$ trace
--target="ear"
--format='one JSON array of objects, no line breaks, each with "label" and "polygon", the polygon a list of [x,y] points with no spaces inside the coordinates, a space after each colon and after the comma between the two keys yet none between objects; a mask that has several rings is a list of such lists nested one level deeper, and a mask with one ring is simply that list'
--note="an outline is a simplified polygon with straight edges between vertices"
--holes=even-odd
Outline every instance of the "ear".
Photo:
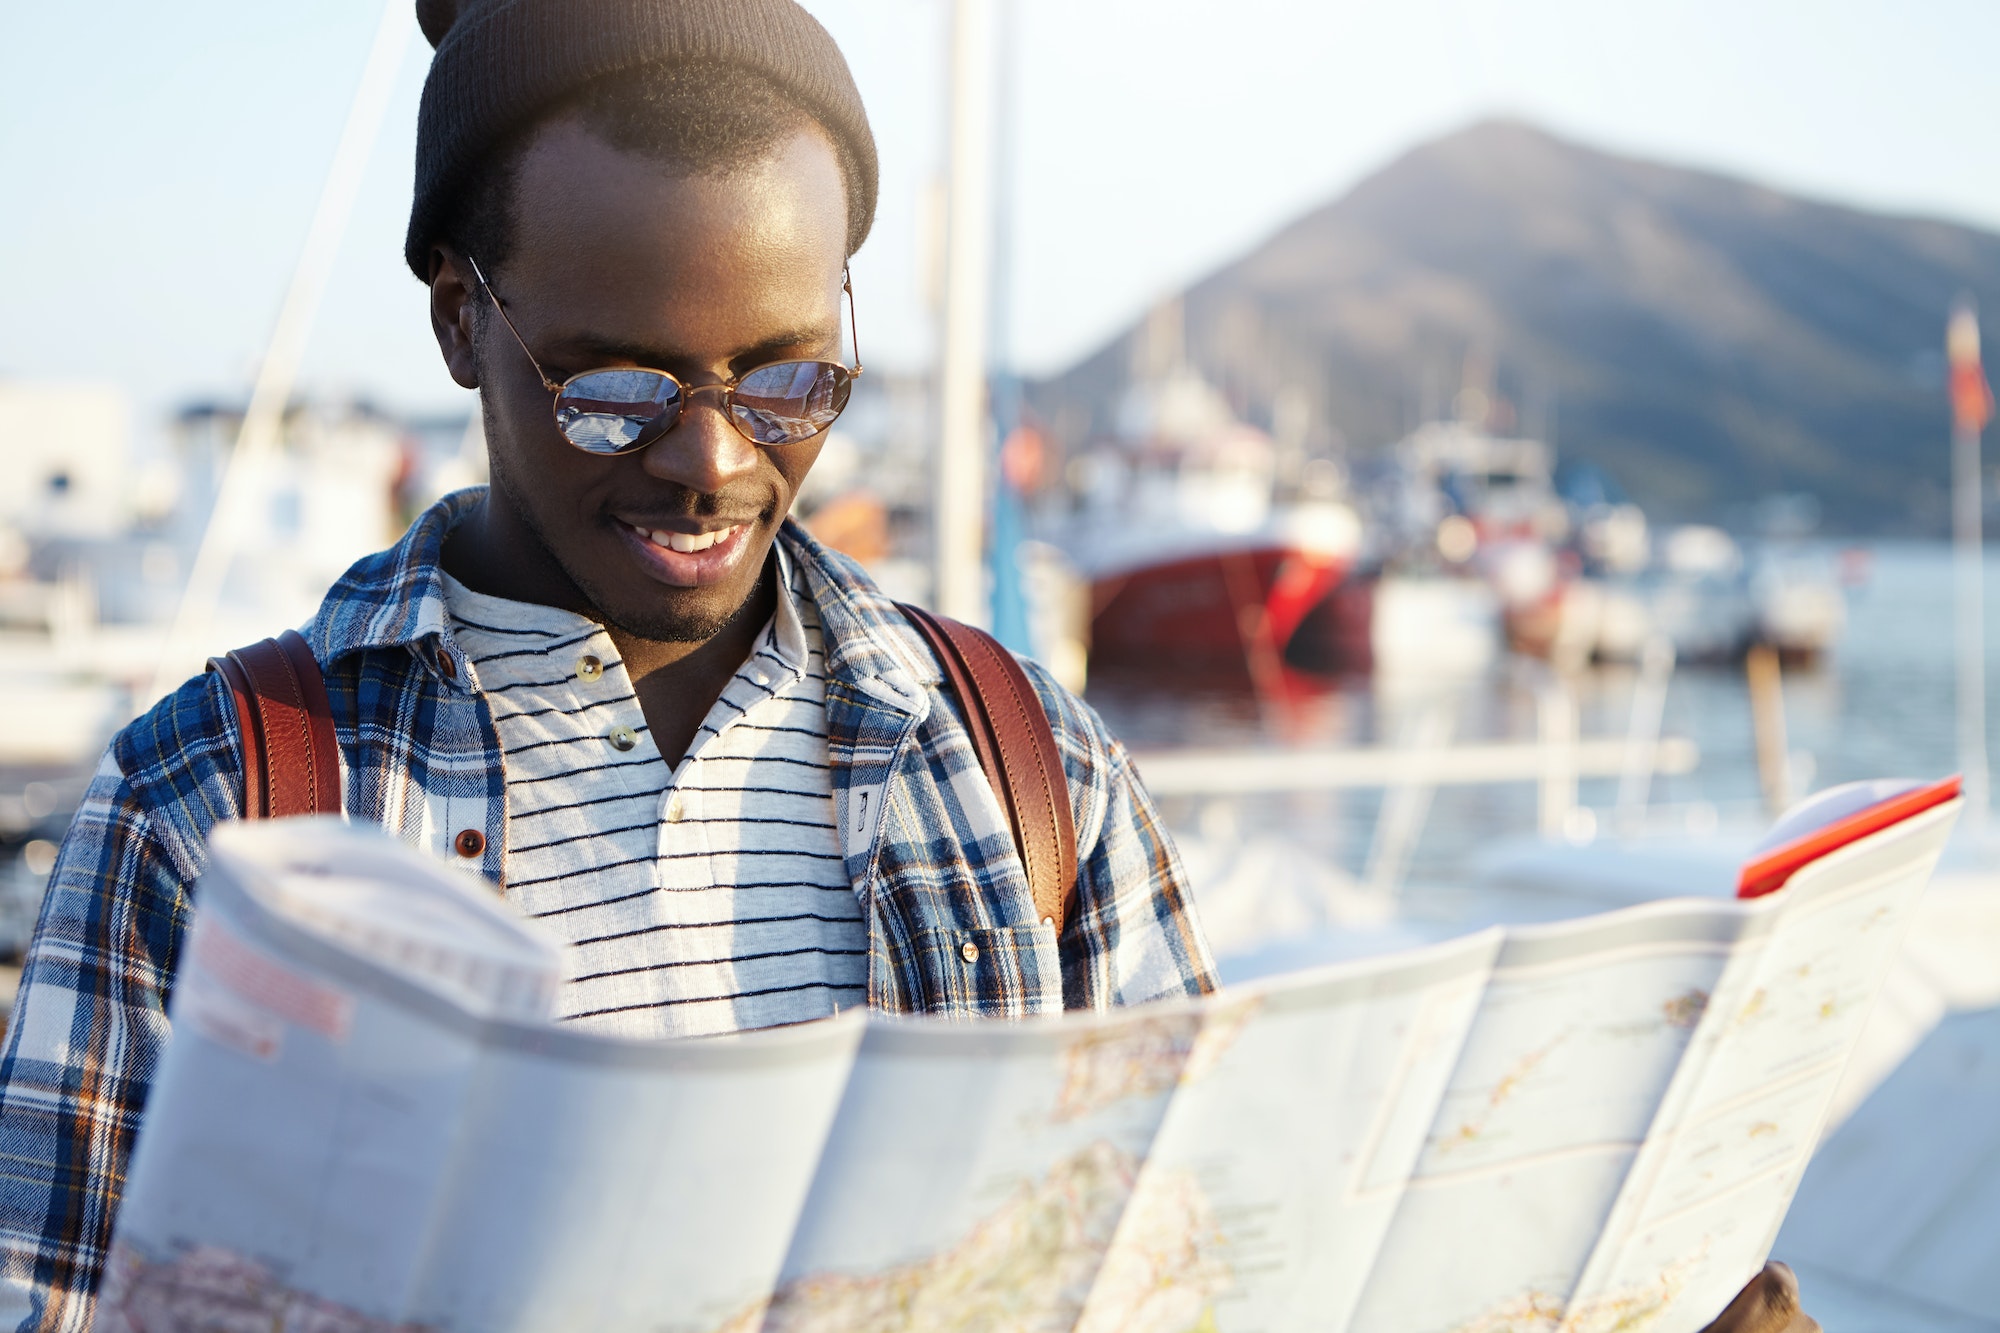
[{"label": "ear", "polygon": [[447,368],[456,383],[465,389],[478,389],[479,381],[474,339],[477,285],[466,260],[449,246],[432,246],[429,262],[430,310],[434,333]]}]

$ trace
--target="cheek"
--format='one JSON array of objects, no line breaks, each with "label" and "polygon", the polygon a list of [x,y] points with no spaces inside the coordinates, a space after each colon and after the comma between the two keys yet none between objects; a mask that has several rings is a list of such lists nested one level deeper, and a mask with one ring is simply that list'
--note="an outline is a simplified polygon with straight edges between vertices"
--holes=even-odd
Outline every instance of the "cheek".
[{"label": "cheek", "polygon": [[496,415],[505,428],[505,443],[511,453],[539,452],[546,446],[543,436],[553,431],[553,422],[546,396],[536,385],[530,393],[527,388],[504,377],[498,381],[491,379],[483,381],[493,401]]},{"label": "cheek", "polygon": [[518,475],[527,472],[561,485],[561,455],[575,452],[561,437],[554,424],[552,398],[536,377],[516,374],[510,365],[493,365],[488,357],[481,357],[480,392],[489,456]]},{"label": "cheek", "polygon": [[781,450],[766,450],[767,455],[779,476],[787,508],[796,497],[804,480],[820,453],[825,441],[825,434],[813,440]]},{"label": "cheek", "polygon": [[489,311],[480,320],[475,343],[476,362],[482,399],[487,404],[488,416],[505,424],[510,434],[532,440],[532,428],[541,426],[553,431],[553,400],[510,333]]}]

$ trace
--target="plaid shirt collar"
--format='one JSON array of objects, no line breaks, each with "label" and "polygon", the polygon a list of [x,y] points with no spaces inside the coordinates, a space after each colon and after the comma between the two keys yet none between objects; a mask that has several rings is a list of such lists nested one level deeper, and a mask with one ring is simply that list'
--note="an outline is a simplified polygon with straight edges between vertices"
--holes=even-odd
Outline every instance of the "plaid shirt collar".
[{"label": "plaid shirt collar", "polygon": [[[952,706],[939,707],[944,675],[915,627],[854,561],[824,547],[789,519],[780,530],[781,551],[802,570],[821,622],[827,669],[828,746],[838,824],[849,874],[871,920],[870,1001],[885,1010],[1014,1016],[1206,990],[1213,978],[1171,846],[1122,749],[1094,713],[1030,662],[1025,664],[1055,731],[1070,788],[1081,857],[1076,948],[1060,958],[1054,936],[1044,939],[1002,800],[986,785],[969,735]],[[383,737],[381,753],[362,756],[349,813],[398,825],[405,840],[450,858],[469,830],[482,833],[473,868],[501,884],[507,838],[503,766],[487,709],[451,633],[440,562],[446,536],[486,495],[471,488],[438,501],[393,548],[358,562],[330,591],[308,636],[332,681],[355,680],[334,690],[357,708],[392,709],[398,721],[357,722],[360,734]],[[968,974],[960,955],[989,959]],[[428,719],[404,736],[405,719]]]},{"label": "plaid shirt collar", "polygon": [[[442,579],[442,550],[449,532],[485,500],[486,487],[472,487],[448,495],[422,514],[395,546],[357,562],[330,590],[307,635],[320,662],[328,667],[354,652],[410,647],[443,690],[472,693],[463,650],[453,641]],[[943,681],[941,670],[893,600],[851,568],[837,568],[824,548],[789,517],[779,531],[784,555],[803,569],[821,620],[829,676],[920,722],[929,712],[931,690]],[[440,654],[452,659],[449,671],[438,668]]]},{"label": "plaid shirt collar", "polygon": [[[1007,1018],[1206,992],[1215,979],[1173,848],[1125,753],[1092,711],[1031,662],[1024,663],[1057,738],[1079,842],[1075,912],[1060,932],[1039,916],[1003,812],[954,708],[932,702],[941,674],[913,628],[859,567],[788,522],[780,548],[803,571],[819,612],[827,661],[828,752],[845,863],[869,924],[869,1003],[884,1012]],[[217,677],[195,678],[122,731],[98,772],[52,870],[0,1066],[0,1327],[86,1330],[135,1131],[168,1036],[166,1000],[213,823],[238,815],[243,784],[234,711]],[[326,676],[340,734],[348,813],[501,885],[506,833],[504,764],[485,696],[472,689],[450,631],[439,561],[446,534],[483,496],[472,490],[442,500],[393,549],[359,562],[330,592],[308,633]]]}]

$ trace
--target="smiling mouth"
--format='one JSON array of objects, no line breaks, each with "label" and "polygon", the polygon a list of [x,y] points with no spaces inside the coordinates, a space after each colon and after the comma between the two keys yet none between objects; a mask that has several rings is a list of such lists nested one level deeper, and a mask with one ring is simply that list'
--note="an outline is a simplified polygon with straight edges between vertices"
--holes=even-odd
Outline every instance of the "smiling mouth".
[{"label": "smiling mouth", "polygon": [[727,542],[747,525],[740,524],[698,533],[687,533],[664,530],[653,530],[630,524],[633,530],[657,547],[683,554],[692,554],[704,551],[720,543]]}]

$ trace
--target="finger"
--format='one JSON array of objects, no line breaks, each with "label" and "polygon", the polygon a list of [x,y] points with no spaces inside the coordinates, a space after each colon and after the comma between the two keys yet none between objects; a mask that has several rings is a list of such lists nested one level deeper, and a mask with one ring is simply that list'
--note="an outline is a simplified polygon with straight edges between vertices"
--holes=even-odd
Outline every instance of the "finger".
[{"label": "finger", "polygon": [[[1803,1311],[1797,1277],[1789,1265],[1779,1261],[1769,1261],[1764,1272],[1774,1274],[1775,1285],[1781,1288],[1783,1308],[1790,1313],[1788,1321],[1774,1326],[1784,1333],[1822,1333],[1821,1326]],[[1777,1313],[1775,1309],[1770,1312],[1774,1318]]]},{"label": "finger", "polygon": [[1779,1325],[1787,1333],[1822,1333],[1819,1321],[1804,1311],[1798,1297],[1798,1273],[1793,1273],[1791,1263],[1780,1263],[1774,1259],[1763,1267],[1770,1273],[1776,1273],[1778,1284],[1784,1291],[1784,1304],[1793,1314],[1789,1324]]},{"label": "finger", "polygon": [[1786,1264],[1771,1262],[1737,1294],[1719,1317],[1704,1329],[1701,1333],[1809,1333],[1819,1327],[1800,1312],[1796,1277]]}]

